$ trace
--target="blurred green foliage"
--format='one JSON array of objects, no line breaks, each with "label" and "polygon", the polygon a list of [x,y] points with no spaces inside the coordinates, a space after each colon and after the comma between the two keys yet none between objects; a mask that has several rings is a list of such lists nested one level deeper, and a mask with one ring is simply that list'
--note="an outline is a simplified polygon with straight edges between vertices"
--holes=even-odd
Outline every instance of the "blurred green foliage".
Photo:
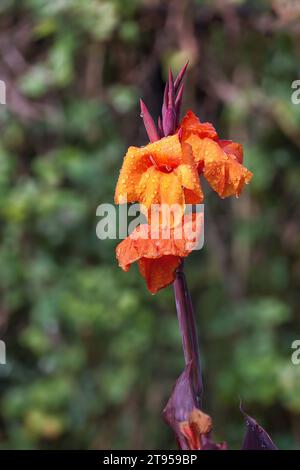
[{"label": "blurred green foliage", "polygon": [[178,69],[186,58],[190,58],[190,71],[186,89],[185,107],[191,106],[203,119],[212,120],[222,136],[245,143],[245,163],[254,173],[253,181],[239,200],[221,201],[212,193],[206,199],[206,243],[203,250],[191,256],[185,265],[198,320],[206,388],[205,409],[213,416],[217,438],[229,441],[230,448],[240,446],[244,427],[238,410],[240,397],[246,410],[258,419],[283,449],[300,445],[300,368],[291,363],[291,342],[299,336],[300,271],[299,162],[300,132],[300,107],[291,103],[291,83],[299,77],[299,18],[280,7],[280,1],[263,1],[117,0],[22,0],[4,0],[0,7],[0,79],[7,81],[7,106],[0,106],[0,216],[1,220],[0,271],[0,315],[1,337],[7,344],[7,366],[0,366],[0,448],[175,448],[173,437],[159,415],[184,364],[171,287],[151,298],[134,266],[127,275],[118,269],[114,254],[115,242],[96,239],[96,207],[102,202],[112,202],[117,175],[127,146],[146,143],[138,109],[138,97],[142,95],[154,113],[158,111],[168,64]]}]

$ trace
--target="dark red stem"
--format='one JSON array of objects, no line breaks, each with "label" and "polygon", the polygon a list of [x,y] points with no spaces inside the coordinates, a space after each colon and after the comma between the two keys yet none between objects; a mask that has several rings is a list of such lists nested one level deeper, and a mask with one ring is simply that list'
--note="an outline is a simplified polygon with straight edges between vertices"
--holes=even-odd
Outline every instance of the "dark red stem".
[{"label": "dark red stem", "polygon": [[187,285],[182,263],[176,272],[176,277],[173,285],[175,297],[177,313],[182,340],[184,356],[186,365],[192,361],[192,384],[196,402],[199,408],[202,408],[202,401],[203,387],[198,340],[196,323],[190,294]]}]

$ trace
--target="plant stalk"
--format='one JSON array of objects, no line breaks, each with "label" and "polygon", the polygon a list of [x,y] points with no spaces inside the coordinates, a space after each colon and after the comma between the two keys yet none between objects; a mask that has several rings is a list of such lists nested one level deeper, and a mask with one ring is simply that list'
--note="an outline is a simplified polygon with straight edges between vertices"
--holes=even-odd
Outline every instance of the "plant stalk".
[{"label": "plant stalk", "polygon": [[195,401],[200,410],[202,407],[202,403],[203,387],[201,366],[200,359],[198,337],[193,307],[184,272],[182,263],[176,271],[176,277],[173,285],[179,326],[182,339],[183,350],[184,354],[185,364],[192,362],[192,385],[195,397]]}]

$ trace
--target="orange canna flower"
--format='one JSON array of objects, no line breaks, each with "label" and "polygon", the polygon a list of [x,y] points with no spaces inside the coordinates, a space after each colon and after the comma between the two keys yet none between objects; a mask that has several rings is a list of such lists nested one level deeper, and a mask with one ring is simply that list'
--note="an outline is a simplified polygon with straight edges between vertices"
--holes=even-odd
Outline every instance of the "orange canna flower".
[{"label": "orange canna flower", "polygon": [[[154,293],[171,283],[175,277],[175,272],[182,259],[192,251],[188,238],[184,235],[179,239],[174,236],[182,219],[186,204],[199,204],[204,199],[198,175],[202,173],[213,189],[222,197],[240,194],[245,184],[251,180],[253,174],[243,166],[243,150],[240,144],[227,140],[220,140],[212,123],[202,123],[192,111],[188,111],[179,126],[186,64],[174,81],[171,71],[165,89],[162,110],[156,125],[145,104],[141,100],[141,114],[150,143],[143,147],[129,147],[122,166],[115,191],[115,204],[137,202],[141,204],[141,210],[147,215],[148,223],[140,226],[126,239],[117,246],[116,252],[120,267],[127,272],[132,263],[137,261],[142,275],[145,279],[149,290]],[[171,227],[170,237],[164,237],[162,233],[164,229]],[[193,224],[196,217],[192,217],[185,225]],[[157,234],[153,238],[153,227]]]},{"label": "orange canna flower", "polygon": [[144,147],[139,148],[130,146],[125,157],[118,181],[115,193],[115,203],[132,202],[140,202],[148,211],[152,204],[166,204],[170,205],[177,204],[183,209],[185,204],[192,204],[201,203],[203,199],[203,194],[201,189],[196,166],[190,145],[184,142],[180,142],[177,134],[163,138]]},{"label": "orange canna flower", "polygon": [[213,126],[209,123],[201,123],[192,111],[188,111],[186,115],[183,119],[180,126],[183,141],[189,143],[192,148],[195,161],[199,173],[202,173],[214,191],[218,193],[220,197],[224,198],[233,195],[239,196],[242,191],[245,184],[249,183],[252,177],[252,173],[242,165],[243,159],[243,150],[240,144],[227,140],[220,140]]},{"label": "orange canna flower", "polygon": [[226,443],[217,444],[213,442],[211,438],[212,426],[212,422],[211,417],[198,409],[194,408],[188,417],[188,421],[184,421],[179,424],[179,429],[186,439],[188,446],[189,450],[226,450],[227,448]]},{"label": "orange canna flower", "polygon": [[201,437],[204,435],[208,435],[212,430],[212,421],[210,417],[198,409],[194,408],[188,417],[188,420],[180,423],[179,426],[181,432],[185,437],[188,443],[190,450],[202,450],[202,441]]},{"label": "orange canna flower", "polygon": [[183,216],[183,224],[168,229],[168,233],[159,226],[153,229],[153,225],[144,224],[140,225],[132,232],[130,236],[123,240],[116,248],[116,255],[120,266],[124,271],[128,271],[132,263],[137,262],[142,276],[145,278],[147,285],[149,291],[154,294],[159,290],[173,282],[175,278],[175,272],[184,257],[188,256],[198,243],[203,224],[203,213],[194,213]]}]

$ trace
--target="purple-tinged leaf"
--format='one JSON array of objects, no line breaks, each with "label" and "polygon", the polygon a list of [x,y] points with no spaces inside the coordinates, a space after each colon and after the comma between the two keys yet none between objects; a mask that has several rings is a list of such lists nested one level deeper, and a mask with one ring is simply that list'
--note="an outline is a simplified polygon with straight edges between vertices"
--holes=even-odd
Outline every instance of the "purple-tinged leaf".
[{"label": "purple-tinged leaf", "polygon": [[169,69],[168,84],[168,108],[170,108],[174,109],[175,107],[175,97],[174,82],[172,73],[171,69]]},{"label": "purple-tinged leaf", "polygon": [[162,122],[163,132],[164,136],[168,136],[174,134],[176,127],[176,119],[175,102],[174,83],[172,73],[170,68],[169,73],[168,81],[165,88],[164,99],[162,110]]},{"label": "purple-tinged leaf", "polygon": [[189,63],[189,61],[186,62],[188,63],[186,63],[178,74],[174,82],[174,89],[176,95],[178,91],[183,79]]},{"label": "purple-tinged leaf", "polygon": [[176,127],[176,116],[175,109],[173,108],[168,108],[163,118],[163,130],[164,136],[168,136],[174,134]]},{"label": "purple-tinged leaf", "polygon": [[180,116],[182,100],[184,88],[184,84],[182,84],[178,92],[175,102],[176,121],[176,128],[178,127],[180,120]]},{"label": "purple-tinged leaf", "polygon": [[165,86],[164,93],[162,109],[162,121],[163,123],[164,119],[166,112],[168,108],[168,81],[167,81]]},{"label": "purple-tinged leaf", "polygon": [[160,139],[160,137],[156,127],[153,119],[151,115],[143,101],[140,98],[141,116],[142,117],[144,124],[145,128],[149,138],[150,142],[154,142]]},{"label": "purple-tinged leaf", "polygon": [[202,441],[203,443],[202,450],[228,450],[228,447],[226,442],[218,443],[213,442],[211,438],[211,437],[202,436]]},{"label": "purple-tinged leaf", "polygon": [[159,116],[158,119],[158,131],[161,138],[164,137],[162,122],[161,116]]},{"label": "purple-tinged leaf", "polygon": [[227,449],[226,443],[216,444],[211,437],[212,425],[211,418],[200,410],[197,406],[196,399],[192,386],[192,360],[187,365],[175,384],[170,398],[163,412],[164,419],[175,433],[180,450],[223,450]]},{"label": "purple-tinged leaf", "polygon": [[191,383],[191,379],[192,361],[185,368],[183,372],[177,380],[172,392],[171,396],[166,406],[163,411],[163,416],[165,420],[175,433],[178,443],[181,449],[186,450],[190,449],[187,442],[180,430],[180,423],[188,420],[189,415],[196,406]]},{"label": "purple-tinged leaf", "polygon": [[264,429],[252,418],[245,413],[240,406],[241,411],[244,415],[246,427],[247,427],[242,448],[242,450],[278,450],[278,449],[270,437]]},{"label": "purple-tinged leaf", "polygon": [[169,83],[167,80],[164,91],[163,104],[165,107],[166,109],[168,106],[168,99],[169,87]]}]

